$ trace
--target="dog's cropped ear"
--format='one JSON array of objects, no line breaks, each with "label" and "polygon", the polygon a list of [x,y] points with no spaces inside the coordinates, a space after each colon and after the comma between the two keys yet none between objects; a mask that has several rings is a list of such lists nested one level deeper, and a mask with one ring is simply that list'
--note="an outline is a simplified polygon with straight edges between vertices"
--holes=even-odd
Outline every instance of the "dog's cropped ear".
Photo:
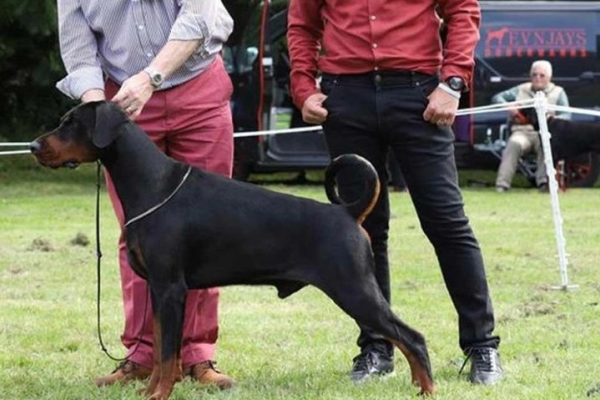
[{"label": "dog's cropped ear", "polygon": [[127,117],[121,109],[114,103],[106,101],[102,101],[97,103],[95,107],[95,124],[94,131],[92,134],[92,140],[95,146],[99,148],[104,148],[111,144],[123,131],[122,127],[129,121]]}]

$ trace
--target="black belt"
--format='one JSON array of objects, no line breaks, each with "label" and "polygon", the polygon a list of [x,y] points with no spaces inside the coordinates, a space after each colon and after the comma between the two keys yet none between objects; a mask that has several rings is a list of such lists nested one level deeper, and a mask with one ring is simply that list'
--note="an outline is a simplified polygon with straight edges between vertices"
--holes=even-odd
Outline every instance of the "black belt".
[{"label": "black belt", "polygon": [[323,73],[323,79],[333,80],[342,84],[349,84],[385,86],[403,86],[414,85],[434,77],[434,75],[430,75],[415,71],[373,71],[368,73],[356,74],[350,74],[338,75],[326,73]]}]

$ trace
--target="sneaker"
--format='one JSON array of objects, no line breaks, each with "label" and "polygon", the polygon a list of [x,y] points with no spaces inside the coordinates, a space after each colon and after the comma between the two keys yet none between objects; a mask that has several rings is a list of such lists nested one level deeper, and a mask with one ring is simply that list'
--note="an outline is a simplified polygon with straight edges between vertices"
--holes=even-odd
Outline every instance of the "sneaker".
[{"label": "sneaker", "polygon": [[469,351],[467,359],[471,358],[471,370],[469,375],[469,379],[473,384],[491,385],[496,383],[503,379],[504,373],[500,361],[498,350],[491,347],[482,347],[478,348],[473,348]]},{"label": "sneaker", "polygon": [[496,186],[495,190],[497,191],[495,192],[502,193],[507,192],[509,189],[507,187],[501,186]]},{"label": "sneaker", "polygon": [[236,383],[231,377],[222,373],[217,369],[215,367],[216,362],[208,360],[197,364],[191,367],[190,370],[184,375],[188,375],[201,384],[209,384],[216,385],[219,389],[224,390],[233,388]]},{"label": "sneaker", "polygon": [[538,186],[538,191],[541,193],[549,193],[549,187],[548,183],[543,183]]},{"label": "sneaker", "polygon": [[152,370],[134,362],[133,361],[125,360],[110,374],[96,379],[95,383],[99,387],[112,385],[117,383],[122,384],[130,383],[130,382],[138,380],[146,380],[151,374]]},{"label": "sneaker", "polygon": [[353,359],[353,366],[349,376],[352,381],[356,383],[363,381],[374,376],[382,376],[390,374],[394,371],[394,366],[393,359],[380,351],[370,350],[360,354]]}]

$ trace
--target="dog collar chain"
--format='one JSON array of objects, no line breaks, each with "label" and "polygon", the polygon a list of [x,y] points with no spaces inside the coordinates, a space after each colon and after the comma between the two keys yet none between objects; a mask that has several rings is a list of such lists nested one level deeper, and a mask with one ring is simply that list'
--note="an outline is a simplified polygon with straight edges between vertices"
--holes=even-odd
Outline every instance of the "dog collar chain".
[{"label": "dog collar chain", "polygon": [[178,192],[185,182],[190,174],[193,167],[189,166],[188,165],[188,169],[186,173],[179,184],[169,196],[165,200],[149,209],[126,222],[124,225],[126,227],[132,223],[137,221],[147,216],[160,208],[164,205]]}]

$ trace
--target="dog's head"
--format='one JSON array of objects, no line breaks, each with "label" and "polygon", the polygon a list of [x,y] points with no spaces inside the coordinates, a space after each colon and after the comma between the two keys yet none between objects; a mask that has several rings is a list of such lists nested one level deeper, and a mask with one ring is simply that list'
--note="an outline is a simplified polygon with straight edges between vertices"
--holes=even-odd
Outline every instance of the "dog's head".
[{"label": "dog's head", "polygon": [[30,149],[40,164],[53,168],[65,167],[74,168],[82,163],[96,161],[101,157],[103,149],[107,148],[118,136],[122,132],[122,128],[129,120],[121,108],[114,103],[106,101],[100,101],[81,104],[67,112],[62,118],[59,126],[54,130],[39,137],[30,144]]}]

